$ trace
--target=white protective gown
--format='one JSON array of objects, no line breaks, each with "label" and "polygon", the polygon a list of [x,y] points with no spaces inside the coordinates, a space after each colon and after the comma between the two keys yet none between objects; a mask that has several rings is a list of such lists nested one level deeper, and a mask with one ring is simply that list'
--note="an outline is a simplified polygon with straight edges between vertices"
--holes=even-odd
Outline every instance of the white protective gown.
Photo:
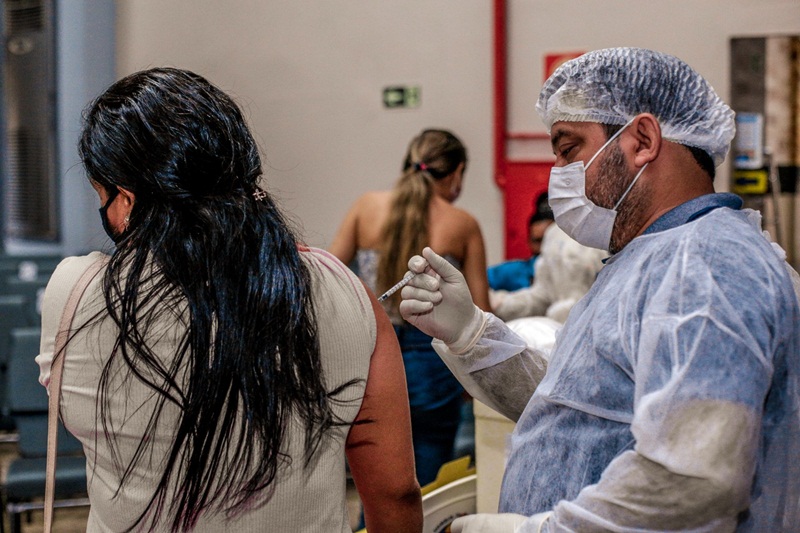
[{"label": "white protective gown", "polygon": [[491,314],[482,338],[468,354],[456,357],[438,340],[433,345],[473,396],[517,421],[501,493],[500,511],[528,515],[554,509],[546,531],[796,531],[800,524],[800,313],[785,262],[760,232],[757,212],[719,208],[687,224],[636,238],[606,264],[588,294],[573,309],[555,344],[549,363]]}]

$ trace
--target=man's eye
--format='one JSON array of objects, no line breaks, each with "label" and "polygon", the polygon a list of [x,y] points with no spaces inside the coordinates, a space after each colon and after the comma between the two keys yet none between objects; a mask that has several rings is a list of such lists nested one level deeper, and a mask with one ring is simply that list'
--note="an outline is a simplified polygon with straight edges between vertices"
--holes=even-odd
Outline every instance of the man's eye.
[{"label": "man's eye", "polygon": [[573,150],[574,146],[575,145],[571,146],[568,146],[561,149],[559,154],[561,158],[566,158],[571,151]]}]

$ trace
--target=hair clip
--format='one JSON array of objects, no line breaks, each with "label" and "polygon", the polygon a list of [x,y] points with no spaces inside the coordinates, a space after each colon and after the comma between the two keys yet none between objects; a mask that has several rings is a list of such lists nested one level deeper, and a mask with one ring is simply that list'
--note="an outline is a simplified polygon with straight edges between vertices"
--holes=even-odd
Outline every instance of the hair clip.
[{"label": "hair clip", "polygon": [[257,188],[253,193],[253,198],[257,201],[261,201],[265,199],[268,195],[266,192],[259,188]]}]

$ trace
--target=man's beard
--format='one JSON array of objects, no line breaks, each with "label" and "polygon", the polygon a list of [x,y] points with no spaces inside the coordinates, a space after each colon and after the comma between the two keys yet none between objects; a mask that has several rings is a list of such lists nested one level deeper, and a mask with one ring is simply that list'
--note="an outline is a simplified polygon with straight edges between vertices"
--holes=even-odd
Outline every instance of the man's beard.
[{"label": "man's beard", "polygon": [[[603,159],[599,163],[598,172],[594,182],[592,192],[586,191],[587,197],[598,206],[609,209],[613,209],[630,185],[636,175],[636,171],[629,171],[626,165],[625,157],[617,141],[605,148]],[[612,233],[609,249],[610,253],[617,253],[635,236],[639,228],[638,219],[644,215],[644,208],[650,200],[649,195],[649,188],[646,183],[637,182],[619,206]]]}]

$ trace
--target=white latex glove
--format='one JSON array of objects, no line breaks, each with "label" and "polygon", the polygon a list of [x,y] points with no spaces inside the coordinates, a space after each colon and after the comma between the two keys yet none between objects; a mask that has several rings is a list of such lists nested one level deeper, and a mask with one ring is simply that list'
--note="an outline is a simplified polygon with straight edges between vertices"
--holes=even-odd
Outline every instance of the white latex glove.
[{"label": "white latex glove", "polygon": [[477,514],[464,516],[457,519],[450,524],[450,532],[455,533],[522,533],[521,525],[525,524],[524,532],[539,532],[551,514],[551,511],[534,515],[530,517],[512,513],[490,514]]},{"label": "white latex glove", "polygon": [[485,326],[485,317],[482,311],[473,303],[470,291],[461,272],[427,246],[420,256],[415,256],[410,259],[408,265],[410,270],[417,274],[401,291],[403,300],[400,304],[399,309],[404,319],[427,334],[444,342],[454,354],[464,353],[476,343]]}]

